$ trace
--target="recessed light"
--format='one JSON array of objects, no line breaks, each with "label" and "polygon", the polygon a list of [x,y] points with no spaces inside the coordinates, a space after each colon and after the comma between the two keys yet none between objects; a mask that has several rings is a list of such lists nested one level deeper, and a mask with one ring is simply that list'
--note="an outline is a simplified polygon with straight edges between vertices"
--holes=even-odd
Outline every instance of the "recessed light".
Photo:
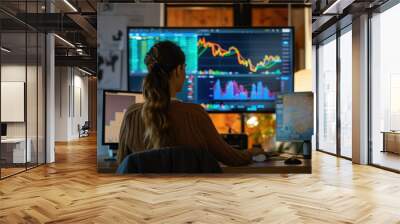
[{"label": "recessed light", "polygon": [[90,76],[93,74],[85,70],[78,67],[78,71],[79,70],[84,73]]},{"label": "recessed light", "polygon": [[7,53],[10,53],[12,51],[4,47],[1,47],[1,49],[0,47],[1,51],[3,51]]},{"label": "recessed light", "polygon": [[74,12],[78,12],[78,11],[68,0],[64,0],[64,3],[68,5]]},{"label": "recessed light", "polygon": [[62,41],[66,44],[73,48],[75,48],[75,45],[74,45],[70,42],[60,36],[56,34],[53,35]]}]

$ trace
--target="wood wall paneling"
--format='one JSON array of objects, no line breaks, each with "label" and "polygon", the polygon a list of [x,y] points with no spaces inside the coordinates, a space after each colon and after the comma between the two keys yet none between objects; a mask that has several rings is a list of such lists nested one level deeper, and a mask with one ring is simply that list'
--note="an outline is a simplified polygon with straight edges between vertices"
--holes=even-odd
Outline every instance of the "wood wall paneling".
[{"label": "wood wall paneling", "polygon": [[271,8],[264,8],[259,7],[261,8],[253,8],[252,11],[252,25],[255,26],[273,26],[277,27],[282,26],[287,26],[288,24],[288,9],[287,7],[283,8],[279,8],[275,7]]},{"label": "wood wall paneling", "polygon": [[92,132],[96,132],[97,130],[97,84],[97,78],[95,77],[90,77],[88,80],[88,109],[89,115],[90,131]]},{"label": "wood wall paneling", "polygon": [[228,27],[233,26],[233,11],[232,7],[180,7],[168,6],[167,11],[167,26],[172,27],[203,27],[208,26],[221,27]]}]

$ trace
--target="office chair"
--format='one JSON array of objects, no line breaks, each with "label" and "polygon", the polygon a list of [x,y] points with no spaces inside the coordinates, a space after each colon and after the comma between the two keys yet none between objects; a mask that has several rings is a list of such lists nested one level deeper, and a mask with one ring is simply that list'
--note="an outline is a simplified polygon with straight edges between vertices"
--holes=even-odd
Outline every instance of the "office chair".
[{"label": "office chair", "polygon": [[130,154],[122,161],[117,170],[117,174],[144,173],[221,173],[222,170],[217,161],[207,150],[197,149],[188,147],[184,147],[169,147],[144,151]]},{"label": "office chair", "polygon": [[80,128],[80,125],[78,125],[79,137],[79,138],[82,137],[86,137],[90,134],[89,133],[90,128],[89,121],[85,121],[85,122]]}]

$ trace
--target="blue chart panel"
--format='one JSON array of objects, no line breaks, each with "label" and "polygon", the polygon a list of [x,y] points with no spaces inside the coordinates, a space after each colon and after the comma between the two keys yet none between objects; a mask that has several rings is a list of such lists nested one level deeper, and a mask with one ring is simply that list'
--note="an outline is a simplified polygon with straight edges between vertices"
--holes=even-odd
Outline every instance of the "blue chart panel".
[{"label": "blue chart panel", "polygon": [[198,96],[198,100],[202,102],[210,101],[227,100],[233,100],[254,101],[275,100],[277,93],[281,92],[280,77],[273,78],[275,77],[268,78],[262,77],[245,77],[198,77],[197,83],[199,88],[203,90]]},{"label": "blue chart panel", "polygon": [[152,46],[158,42],[167,40],[171,41],[175,43],[181,47],[186,56],[186,69],[188,73],[195,71],[197,71],[197,57],[198,53],[196,44],[198,39],[197,34],[190,32],[182,33],[178,34],[172,33],[148,32],[143,33],[138,31],[129,33],[129,50],[130,54],[129,61],[129,72],[131,75],[138,74],[147,74],[147,68],[144,62],[145,56]]},{"label": "blue chart panel", "polygon": [[279,95],[276,101],[276,139],[279,141],[302,141],[311,140],[313,133],[314,124],[313,107],[313,92],[302,92],[300,93],[295,93],[291,94]]},{"label": "blue chart panel", "polygon": [[251,90],[247,89],[244,85],[239,84],[237,81],[233,80],[227,81],[225,87],[222,87],[220,79],[217,79],[214,85],[213,90],[213,99],[216,100],[274,100],[275,96],[268,88],[268,87],[264,85],[262,81],[258,81],[257,83],[251,83]]}]

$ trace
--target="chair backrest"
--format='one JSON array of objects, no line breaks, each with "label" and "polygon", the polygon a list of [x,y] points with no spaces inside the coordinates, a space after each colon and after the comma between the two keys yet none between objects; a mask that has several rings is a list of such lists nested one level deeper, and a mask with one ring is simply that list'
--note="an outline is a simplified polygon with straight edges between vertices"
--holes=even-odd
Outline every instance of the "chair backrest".
[{"label": "chair backrest", "polygon": [[90,127],[90,125],[89,121],[85,121],[85,122],[83,126],[83,127],[88,128]]},{"label": "chair backrest", "polygon": [[191,148],[189,147],[180,146],[178,147],[171,147],[149,150],[130,154],[122,161],[117,170],[117,174],[142,173],[221,173],[222,171],[217,161],[207,150]]}]

